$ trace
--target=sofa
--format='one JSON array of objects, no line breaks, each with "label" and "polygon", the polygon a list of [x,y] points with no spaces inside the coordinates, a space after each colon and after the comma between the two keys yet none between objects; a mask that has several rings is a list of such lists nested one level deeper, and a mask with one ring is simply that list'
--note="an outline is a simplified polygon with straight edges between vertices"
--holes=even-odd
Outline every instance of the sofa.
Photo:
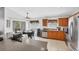
[{"label": "sofa", "polygon": [[4,37],[3,31],[0,31],[0,41],[3,41],[3,37]]}]

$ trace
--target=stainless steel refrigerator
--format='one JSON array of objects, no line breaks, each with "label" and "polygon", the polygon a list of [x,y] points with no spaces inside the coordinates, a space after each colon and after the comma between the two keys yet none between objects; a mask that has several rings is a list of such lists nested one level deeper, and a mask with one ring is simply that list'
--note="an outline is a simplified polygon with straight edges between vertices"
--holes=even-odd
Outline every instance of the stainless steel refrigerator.
[{"label": "stainless steel refrigerator", "polygon": [[68,42],[67,41],[69,48],[70,48],[75,51],[79,51],[79,16],[73,16],[75,17],[71,17],[69,20],[68,27],[69,32],[68,30],[69,37]]}]

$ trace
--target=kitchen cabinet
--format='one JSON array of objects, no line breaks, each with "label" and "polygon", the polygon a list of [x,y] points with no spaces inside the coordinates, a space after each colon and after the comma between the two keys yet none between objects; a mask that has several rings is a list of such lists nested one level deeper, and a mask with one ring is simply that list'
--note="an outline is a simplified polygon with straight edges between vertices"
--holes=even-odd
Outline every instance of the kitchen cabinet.
[{"label": "kitchen cabinet", "polygon": [[48,19],[43,19],[42,24],[43,22],[43,26],[48,26],[50,24],[57,24],[57,20],[55,19],[50,20]]},{"label": "kitchen cabinet", "polygon": [[60,18],[58,19],[59,23],[59,26],[68,26],[68,18]]},{"label": "kitchen cabinet", "polygon": [[43,21],[43,26],[47,26],[48,22],[48,19],[43,19],[42,23]]},{"label": "kitchen cabinet", "polygon": [[65,33],[62,31],[48,31],[48,39],[52,39],[64,41],[65,39]]},{"label": "kitchen cabinet", "polygon": [[53,20],[48,20],[48,23],[57,23],[57,19],[51,19]]}]

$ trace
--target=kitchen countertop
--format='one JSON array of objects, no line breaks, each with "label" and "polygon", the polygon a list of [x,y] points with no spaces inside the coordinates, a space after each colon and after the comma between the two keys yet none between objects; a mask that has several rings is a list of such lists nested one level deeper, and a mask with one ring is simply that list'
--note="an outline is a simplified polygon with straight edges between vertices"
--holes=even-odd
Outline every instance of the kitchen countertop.
[{"label": "kitchen countertop", "polygon": [[44,29],[41,31],[59,31],[56,29]]}]

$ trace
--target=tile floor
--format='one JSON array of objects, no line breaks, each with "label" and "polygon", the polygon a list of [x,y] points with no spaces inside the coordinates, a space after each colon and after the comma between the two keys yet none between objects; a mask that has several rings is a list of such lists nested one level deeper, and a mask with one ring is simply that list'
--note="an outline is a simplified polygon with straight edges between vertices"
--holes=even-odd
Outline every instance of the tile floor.
[{"label": "tile floor", "polygon": [[[71,48],[70,50],[64,41],[62,41],[55,40],[51,39],[53,40],[44,38],[39,37],[35,37],[34,40],[38,40],[42,41],[47,42],[47,47],[48,51],[71,51]],[[25,36],[25,38],[26,38],[26,37]]]},{"label": "tile floor", "polygon": [[47,45],[48,51],[70,51],[70,49],[69,49],[64,41],[60,41],[56,40],[47,39],[45,40],[49,43]]}]

